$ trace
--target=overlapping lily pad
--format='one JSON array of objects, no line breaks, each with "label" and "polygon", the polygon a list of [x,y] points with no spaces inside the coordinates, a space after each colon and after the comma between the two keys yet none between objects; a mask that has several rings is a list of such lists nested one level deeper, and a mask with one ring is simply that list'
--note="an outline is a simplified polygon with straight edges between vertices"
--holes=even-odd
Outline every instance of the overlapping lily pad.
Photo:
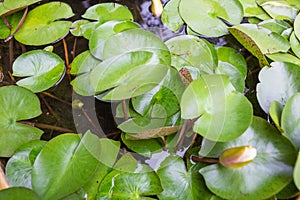
[{"label": "overlapping lily pad", "polygon": [[71,81],[71,85],[72,85],[74,90],[79,94],[85,96],[90,96],[95,94],[95,91],[90,82],[89,75],[90,77],[90,72],[102,61],[98,59],[97,59],[91,55],[90,51],[86,51],[75,57],[75,58],[71,64],[71,68],[70,73],[73,75],[78,75],[75,79]]},{"label": "overlapping lily pad", "polygon": [[[294,148],[289,141],[285,138],[271,125],[261,118],[254,117],[252,124],[242,136],[232,141],[225,143],[216,143],[213,149],[207,156],[218,157],[226,149],[243,145],[249,145],[257,150],[257,154],[253,161],[240,168],[232,169],[225,167],[220,164],[214,164],[200,169],[200,173],[203,175],[208,188],[217,195],[226,199],[237,199],[241,200],[252,199],[267,199],[280,191],[289,183],[293,175],[293,168],[297,154]],[[203,143],[201,148],[205,148],[207,144]]]},{"label": "overlapping lily pad", "polygon": [[159,62],[151,52],[147,51],[139,51],[135,52],[131,52],[122,54],[120,56],[112,57],[101,62],[97,67],[93,69],[90,75],[90,80],[92,85],[95,89],[96,93],[103,92],[110,89],[112,89],[102,98],[108,100],[118,100],[130,98],[141,95],[149,91],[158,85],[163,79],[169,70],[168,66],[159,63]]},{"label": "overlapping lily pad", "polygon": [[[259,77],[260,83],[257,84],[257,97],[260,105],[265,112],[269,113],[270,104],[274,101],[278,101],[281,105],[285,105],[288,99],[294,94],[300,91],[300,71],[299,66],[295,65],[296,64],[277,62],[271,63],[272,68],[264,67],[260,72]],[[276,88],[276,90],[273,89]]]},{"label": "overlapping lily pad", "polygon": [[26,88],[34,92],[40,92],[48,89],[56,83],[61,78],[63,74],[65,69],[64,62],[59,56],[53,53],[43,50],[33,50],[23,54],[17,58],[13,65],[13,75],[20,77],[25,77],[17,82],[18,85]]},{"label": "overlapping lily pad", "polygon": [[41,5],[30,11],[29,12],[23,25],[19,32],[15,36],[16,40],[24,44],[29,45],[43,45],[51,43],[63,37],[67,34],[72,23],[69,21],[64,21],[59,19],[71,18],[74,15],[71,8],[68,4],[61,2],[51,2],[46,4]]},{"label": "overlapping lily pad", "polygon": [[223,19],[232,24],[238,24],[242,21],[243,15],[243,8],[238,0],[230,0],[226,1],[218,0],[181,0],[179,6],[179,11],[181,16],[185,22],[191,29],[197,33],[202,35],[216,37],[224,35],[228,33],[227,26],[221,19]]},{"label": "overlapping lily pad", "polygon": [[28,200],[40,200],[39,196],[33,191],[27,188],[21,187],[12,187],[0,191],[0,199],[11,200],[17,199]]},{"label": "overlapping lily pad", "polygon": [[87,132],[81,139],[81,135],[71,134],[63,134],[53,139],[48,143],[46,144],[37,157],[34,163],[32,173],[32,188],[44,199],[60,199],[80,189],[92,176],[97,168],[100,158],[99,152],[101,152],[101,144],[99,139],[97,136]]},{"label": "overlapping lily pad", "polygon": [[9,182],[9,184],[15,187],[18,186],[26,187],[31,189],[32,188],[31,181],[32,167],[36,157],[39,153],[46,143],[46,141],[36,140],[31,142],[27,143],[19,148],[15,154],[10,158],[6,166],[6,176]]},{"label": "overlapping lily pad", "polygon": [[30,5],[38,2],[42,0],[24,0],[20,1],[10,0],[6,0],[0,3],[0,16],[7,15],[11,14],[20,10]]},{"label": "overlapping lily pad", "polygon": [[165,6],[163,10],[161,18],[162,22],[166,27],[175,32],[176,31],[184,24],[184,22],[181,17],[179,13],[178,7],[179,7],[180,0],[170,0]]},{"label": "overlapping lily pad", "polygon": [[159,179],[156,173],[148,166],[144,164],[140,164],[129,154],[125,154],[116,164],[115,169],[106,176],[102,182],[99,188],[98,199],[155,199],[150,196],[159,194],[162,190]]},{"label": "overlapping lily pad", "polygon": [[24,88],[17,86],[6,86],[0,88],[0,106],[1,104],[0,113],[0,147],[1,145],[0,154],[1,157],[8,157],[12,156],[16,149],[22,145],[30,141],[39,139],[43,132],[43,131],[34,127],[17,122],[17,121],[30,119],[38,116],[42,113],[40,107],[40,103],[38,97],[30,91]]},{"label": "overlapping lily pad", "polygon": [[241,94],[236,92],[230,81],[229,77],[225,75],[204,75],[192,82],[185,91],[182,97],[181,106],[182,118],[187,119],[197,119],[194,125],[193,130],[208,139],[216,141],[228,141],[239,137],[247,129],[251,122],[252,118],[252,104]]}]

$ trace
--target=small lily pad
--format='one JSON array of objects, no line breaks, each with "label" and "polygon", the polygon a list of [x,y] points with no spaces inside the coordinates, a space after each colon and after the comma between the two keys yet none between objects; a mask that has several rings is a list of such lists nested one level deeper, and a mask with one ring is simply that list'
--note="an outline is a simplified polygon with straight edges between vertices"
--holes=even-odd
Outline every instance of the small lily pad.
[{"label": "small lily pad", "polygon": [[132,14],[129,9],[124,6],[117,3],[100,3],[102,4],[97,4],[93,6],[88,8],[84,14],[82,16],[83,18],[92,20],[96,20],[100,22],[101,24],[108,21],[115,20],[128,20],[133,21],[133,17]]},{"label": "small lily pad", "polygon": [[222,20],[222,19],[232,24],[238,24],[242,21],[243,15],[243,8],[238,0],[227,0],[226,2],[222,0],[181,0],[179,6],[179,11],[182,18],[189,27],[194,31],[202,35],[214,37],[218,37],[223,35],[228,34],[227,26]]},{"label": "small lily pad", "polygon": [[18,148],[22,145],[30,141],[39,139],[43,132],[43,131],[37,128],[20,123],[16,121],[30,119],[38,116],[42,113],[40,107],[40,103],[38,97],[30,91],[24,88],[17,86],[5,86],[0,88],[0,106],[1,104],[0,113],[0,147],[1,145],[0,153],[0,157],[11,157]]},{"label": "small lily pad", "polygon": [[71,81],[71,84],[76,92],[81,95],[86,96],[91,96],[95,94],[95,91],[90,82],[89,75],[90,77],[90,73],[100,62],[101,64],[101,60],[97,59],[94,57],[92,55],[89,51],[85,51],[77,56],[75,58],[71,64],[71,68],[70,73],[73,75],[78,75],[75,79]]},{"label": "small lily pad", "polygon": [[299,10],[295,7],[291,6],[288,2],[284,1],[268,1],[261,4],[260,5],[272,18],[276,19],[293,21],[297,15],[297,14]]},{"label": "small lily pad", "polygon": [[[208,156],[220,156],[223,151],[229,148],[249,145],[257,150],[257,154],[253,161],[242,167],[235,169],[225,167],[218,163],[200,169],[200,172],[204,177],[207,186],[212,192],[221,197],[227,199],[249,200],[256,199],[267,199],[280,191],[291,181],[293,174],[293,168],[297,154],[294,148],[288,140],[284,137],[271,125],[263,119],[256,117],[254,117],[252,124],[240,137],[232,141],[224,143],[216,143]],[[202,144],[202,148],[205,148],[205,144]]]},{"label": "small lily pad", "polygon": [[36,140],[28,143],[27,143],[19,148],[16,152],[9,160],[6,166],[6,176],[10,185],[15,186],[13,187],[19,186],[26,187],[32,189],[31,182],[32,167],[36,157],[39,153],[46,143],[46,141]]},{"label": "small lily pad", "polygon": [[35,46],[48,44],[54,42],[68,34],[70,27],[72,23],[68,21],[63,21],[59,19],[69,18],[74,15],[71,8],[68,4],[61,2],[51,2],[39,6],[28,12],[28,15],[27,15],[23,25],[19,32],[15,36],[16,40],[24,44],[29,45],[33,45]]},{"label": "small lily pad", "polygon": [[35,93],[43,91],[48,89],[54,85],[62,76],[64,72],[65,68],[64,61],[57,55],[53,53],[43,50],[33,50],[23,54],[17,58],[13,64],[13,75],[20,77],[27,77],[22,79],[17,82],[18,85],[27,88]]},{"label": "small lily pad", "polygon": [[187,119],[195,119],[199,117],[194,125],[193,130],[204,137],[214,141],[228,141],[239,137],[250,125],[252,118],[252,104],[241,94],[236,92],[230,81],[228,76],[224,75],[204,75],[194,81],[188,86],[183,95],[181,101],[181,106],[182,118]]},{"label": "small lily pad", "polygon": [[175,32],[176,31],[178,30],[183,26],[184,22],[181,17],[178,10],[180,0],[170,0],[165,6],[162,13],[161,18],[162,22],[166,27]]},{"label": "small lily pad", "polygon": [[284,131],[283,135],[287,137],[294,145],[296,149],[300,150],[300,103],[299,105],[300,99],[300,93],[297,93],[290,97],[286,103],[286,104],[283,109],[281,119],[281,126]]},{"label": "small lily pad", "polygon": [[[265,113],[269,113],[269,109],[272,102],[276,100],[283,106],[291,96],[296,93],[300,91],[300,69],[298,65],[292,64],[290,63],[276,62],[271,63],[272,68],[265,67],[260,71],[259,76],[260,83],[257,84],[257,98],[261,107]],[[276,88],[276,90],[273,89]]]}]

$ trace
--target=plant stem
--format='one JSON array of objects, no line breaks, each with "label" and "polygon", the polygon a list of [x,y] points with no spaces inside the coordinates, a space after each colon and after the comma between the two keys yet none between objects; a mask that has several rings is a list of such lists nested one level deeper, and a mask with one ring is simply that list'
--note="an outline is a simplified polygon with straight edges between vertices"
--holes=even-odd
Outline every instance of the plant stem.
[{"label": "plant stem", "polygon": [[13,34],[12,34],[7,38],[4,40],[6,42],[12,39],[17,32],[19,31],[23,24],[27,15],[28,11],[28,7],[27,6],[20,21],[16,29]]},{"label": "plant stem", "polygon": [[67,44],[65,39],[64,38],[62,39],[64,50],[65,60],[67,68],[67,74],[69,81],[70,82],[71,82],[70,69],[69,59],[68,52]]},{"label": "plant stem", "polygon": [[0,163],[0,190],[5,189],[10,187],[10,186],[7,180],[4,172],[2,167],[2,163]]},{"label": "plant stem", "polygon": [[187,152],[185,155],[185,157],[186,157],[190,159],[195,162],[211,163],[219,163],[219,160],[214,158],[210,158],[200,157],[188,154]]},{"label": "plant stem", "polygon": [[75,37],[73,45],[73,49],[71,53],[72,55],[73,60],[74,59],[76,55],[76,51],[77,41],[77,37]]},{"label": "plant stem", "polygon": [[60,127],[59,127],[51,125],[39,123],[37,123],[26,121],[17,121],[20,123],[35,127],[37,127],[43,129],[55,130],[56,131],[68,133],[77,133],[74,131],[66,128]]},{"label": "plant stem", "polygon": [[47,92],[41,92],[42,94],[50,97],[61,102],[66,104],[72,106],[72,103],[69,102],[63,99],[59,98],[52,94]]},{"label": "plant stem", "polygon": [[42,100],[51,114],[56,118],[57,122],[60,122],[61,120],[60,116],[54,111],[46,99],[41,95],[38,96],[42,99]]},{"label": "plant stem", "polygon": [[126,100],[122,100],[122,108],[124,116],[124,119],[127,120],[129,119],[127,111]]}]

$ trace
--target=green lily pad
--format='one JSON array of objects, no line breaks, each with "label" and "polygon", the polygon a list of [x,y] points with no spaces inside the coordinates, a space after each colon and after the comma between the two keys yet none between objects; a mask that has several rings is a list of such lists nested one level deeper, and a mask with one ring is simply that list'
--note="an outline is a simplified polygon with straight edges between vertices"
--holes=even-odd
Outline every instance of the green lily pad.
[{"label": "green lily pad", "polygon": [[0,3],[0,16],[3,16],[8,15],[23,9],[28,6],[38,2],[42,0],[24,0],[20,1],[10,0],[6,0]]},{"label": "green lily pad", "polygon": [[121,55],[121,54],[125,54],[129,52],[142,51],[148,51],[153,52],[154,55],[160,59],[162,64],[171,65],[171,58],[170,53],[168,48],[161,39],[154,34],[148,31],[142,29],[138,29],[134,28],[136,29],[131,29],[124,31],[112,36],[108,39],[106,41],[103,48],[103,59],[106,59]]},{"label": "green lily pad", "polygon": [[101,144],[99,139],[97,136],[87,132],[81,139],[81,135],[71,134],[64,134],[56,137],[46,144],[37,157],[34,163],[32,173],[32,188],[44,199],[59,199],[65,197],[81,188],[93,175],[98,166],[99,160],[100,160],[99,153],[101,149]]},{"label": "green lily pad", "polygon": [[101,25],[96,29],[93,32],[89,39],[89,47],[91,52],[96,58],[104,60],[103,59],[103,51],[104,45],[107,39],[108,39],[112,36],[117,34],[123,31],[134,28],[139,28],[141,27],[137,24],[133,22],[129,21],[110,21]]},{"label": "green lily pad", "polygon": [[289,40],[290,38],[290,42],[291,48],[295,55],[299,58],[300,58],[300,43],[298,39],[295,34],[295,32],[291,32],[293,33],[291,34]]},{"label": "green lily pad", "polygon": [[288,2],[284,1],[268,1],[261,4],[260,5],[272,18],[282,20],[286,20],[293,21],[297,15],[297,14],[299,10],[295,7],[291,6]]},{"label": "green lily pad", "polygon": [[270,19],[270,18],[266,12],[259,6],[257,5],[256,0],[240,0],[241,5],[242,4],[244,12],[244,17],[256,17],[262,20],[265,20]]},{"label": "green lily pad", "polygon": [[82,20],[78,20],[72,23],[70,29],[71,34],[75,36],[83,36],[83,31],[81,27],[81,26],[85,24],[90,23],[88,20],[80,19]]},{"label": "green lily pad", "polygon": [[265,54],[271,54],[281,52],[287,52],[290,47],[289,42],[283,37],[277,33],[273,32],[270,30],[261,26],[254,24],[241,24],[229,28],[229,30],[236,39],[248,50],[255,56],[258,58],[262,66],[269,64],[264,57]]},{"label": "green lily pad", "polygon": [[48,89],[54,85],[61,78],[63,74],[65,69],[64,62],[59,56],[53,53],[43,50],[33,50],[23,54],[17,58],[13,64],[13,75],[20,77],[27,77],[22,79],[17,82],[17,85],[27,88],[35,93],[43,91]]},{"label": "green lily pad", "polygon": [[159,179],[156,173],[148,166],[143,164],[139,164],[130,154],[125,154],[117,163],[114,170],[107,175],[102,182],[99,188],[98,199],[120,199],[124,200],[137,199],[154,199],[149,197],[151,196],[159,194],[162,190]]},{"label": "green lily pad", "polygon": [[299,41],[300,39],[300,15],[299,13],[295,19],[294,24],[294,32],[296,36],[298,39]]},{"label": "green lily pad", "polygon": [[245,81],[247,74],[247,64],[243,56],[236,50],[232,48],[228,47],[219,47],[217,50],[218,57],[219,63],[218,61],[218,66],[216,70],[216,73],[221,74],[225,74],[229,75],[232,84],[235,88],[238,91],[242,93],[244,91],[245,85]]},{"label": "green lily pad", "polygon": [[21,199],[24,200],[41,200],[37,194],[33,191],[27,188],[21,187],[9,187],[11,188],[4,189],[0,191],[0,199],[11,200]]},{"label": "green lily pad", "polygon": [[194,124],[193,130],[204,137],[214,141],[228,141],[239,137],[250,125],[252,118],[252,104],[242,94],[236,93],[232,85],[228,76],[224,75],[204,75],[194,81],[188,86],[183,95],[181,101],[181,106],[182,118],[187,119],[192,119],[200,117]]},{"label": "green lily pad", "polygon": [[100,22],[101,24],[108,21],[115,20],[126,20],[133,21],[133,17],[132,14],[129,9],[124,6],[117,3],[100,3],[102,4],[97,4],[93,6],[88,8],[84,14],[82,16],[83,18],[92,20],[96,20]]},{"label": "green lily pad", "polygon": [[273,61],[276,62],[287,62],[292,63],[296,65],[300,65],[300,59],[288,53],[273,53],[275,54],[271,54],[267,55],[269,54],[265,55]]},{"label": "green lily pad", "polygon": [[24,88],[16,86],[5,86],[0,88],[0,103],[1,107],[0,112],[0,147],[1,145],[0,154],[1,157],[11,157],[14,153],[17,148],[26,143],[30,141],[39,139],[43,132],[43,131],[34,127],[19,123],[16,121],[23,120],[33,118],[38,116],[42,113],[40,107],[40,103],[38,97],[30,91]]},{"label": "green lily pad", "polygon": [[297,156],[294,148],[289,141],[282,136],[274,127],[261,118],[254,117],[252,124],[243,135],[232,141],[225,143],[216,143],[209,156],[220,156],[223,151],[229,148],[240,146],[249,145],[257,150],[257,154],[253,161],[243,167],[235,169],[232,169],[225,167],[218,163],[200,169],[200,172],[204,177],[207,186],[212,192],[221,197],[227,199],[237,199],[241,200],[254,199],[267,199],[282,190],[289,183],[292,178],[294,164]]},{"label": "green lily pad", "polygon": [[22,17],[23,13],[22,11],[15,13],[11,15],[7,16],[6,17],[7,22],[10,24],[11,28],[11,30],[6,26],[3,19],[1,20],[0,21],[0,39],[5,39],[11,35],[15,30],[18,25],[18,24]]},{"label": "green lily pad", "polygon": [[[274,101],[278,101],[281,105],[285,105],[286,101],[294,94],[300,91],[300,71],[299,66],[289,63],[273,62],[271,64],[272,68],[265,67],[260,71],[259,76],[260,83],[257,84],[257,98],[261,107],[265,113],[269,113],[270,104]],[[273,89],[276,88],[276,90]]]},{"label": "green lily pad", "polygon": [[209,200],[214,199],[214,195],[209,191],[205,185],[203,178],[198,171],[200,165],[195,165],[191,167],[191,168],[187,170],[184,162],[179,156],[169,156],[161,163],[157,173],[161,181],[162,187],[164,189],[162,193],[158,195],[160,199],[165,200],[163,199],[174,200],[180,199],[197,200]]},{"label": "green lily pad", "polygon": [[95,94],[95,91],[93,87],[90,82],[89,75],[90,77],[90,73],[100,62],[101,64],[101,60],[95,58],[90,52],[91,51],[85,51],[80,54],[74,58],[73,62],[71,64],[71,68],[70,73],[73,75],[77,75],[76,78],[71,81],[71,84],[76,93],[77,93],[84,96],[91,96]]},{"label": "green lily pad", "polygon": [[295,169],[293,175],[295,183],[295,184],[300,191],[300,152],[299,152],[296,164],[295,165]]},{"label": "green lily pad", "polygon": [[286,22],[282,20],[269,19],[271,20],[266,20],[259,23],[258,25],[268,29],[272,31],[273,32],[280,34],[281,34],[288,29],[292,28],[291,25]]},{"label": "green lily pad", "polygon": [[212,73],[217,66],[218,62],[217,53],[213,45],[206,41],[195,36],[187,35],[183,35],[174,37],[167,41],[166,40],[166,44],[171,52],[172,58],[172,66],[179,70],[183,67],[188,66],[192,66],[199,69],[201,71],[208,73]]},{"label": "green lily pad", "polygon": [[300,93],[296,93],[291,97],[288,100],[282,111],[281,126],[284,131],[283,135],[289,139],[294,145],[296,149],[300,150],[300,108],[299,104],[300,98]]},{"label": "green lily pad", "polygon": [[270,106],[270,112],[269,110],[270,116],[272,119],[274,123],[278,130],[282,133],[284,132],[281,127],[281,119],[283,107],[284,106],[277,101],[273,101]]},{"label": "green lily pad", "polygon": [[243,8],[241,4],[238,0],[230,0],[226,1],[218,0],[181,0],[179,6],[179,11],[182,18],[189,27],[194,31],[202,35],[214,37],[218,37],[223,35],[228,34],[227,25],[221,20],[223,19],[228,22],[232,24],[238,24],[242,21],[243,15]]},{"label": "green lily pad", "polygon": [[166,75],[170,67],[157,63],[160,61],[154,56],[153,58],[153,53],[146,51],[138,51],[136,52],[131,52],[122,54],[118,57],[114,57],[105,60],[101,63],[96,66],[91,72],[90,77],[90,81],[92,85],[95,89],[96,93],[103,92],[109,89],[112,89],[102,98],[108,100],[120,100],[130,98],[141,95],[149,91],[158,85],[163,79]]},{"label": "green lily pad", "polygon": [[59,19],[69,18],[74,15],[71,8],[68,4],[61,2],[51,2],[39,6],[28,12],[26,19],[19,32],[15,36],[16,40],[24,44],[29,45],[33,45],[35,46],[48,44],[56,41],[68,34],[70,27],[72,23],[68,21],[63,21]]},{"label": "green lily pad", "polygon": [[161,20],[164,25],[171,30],[175,32],[176,31],[178,30],[183,26],[184,22],[179,14],[178,8],[179,6],[180,0],[171,0],[165,5],[161,16]]},{"label": "green lily pad", "polygon": [[39,153],[46,143],[46,141],[36,140],[28,143],[27,143],[19,148],[16,152],[9,160],[6,166],[6,176],[10,185],[15,186],[13,187],[19,186],[26,187],[32,189],[31,182],[32,167],[36,157]]}]

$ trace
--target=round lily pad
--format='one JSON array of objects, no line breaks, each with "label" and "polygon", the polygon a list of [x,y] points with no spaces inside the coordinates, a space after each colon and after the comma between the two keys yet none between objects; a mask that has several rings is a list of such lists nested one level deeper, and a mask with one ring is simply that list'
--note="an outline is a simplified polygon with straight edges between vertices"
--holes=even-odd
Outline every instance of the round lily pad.
[{"label": "round lily pad", "polygon": [[65,68],[64,61],[57,55],[53,53],[43,50],[34,50],[23,54],[17,58],[13,64],[13,75],[20,77],[25,77],[17,82],[18,85],[26,88],[36,93],[46,90],[53,86],[62,76],[64,72]]},{"label": "round lily pad", "polygon": [[298,65],[292,64],[290,63],[276,62],[271,63],[272,68],[265,67],[260,71],[259,76],[260,83],[257,84],[257,98],[262,109],[267,113],[269,113],[269,109],[272,102],[276,100],[282,105],[285,105],[286,101],[294,94],[300,91],[300,69]]},{"label": "round lily pad", "polygon": [[30,141],[39,139],[43,132],[43,131],[34,127],[19,123],[16,121],[24,120],[36,117],[42,113],[40,107],[40,103],[38,97],[30,91],[24,88],[17,86],[5,86],[0,88],[0,103],[1,107],[0,112],[0,147],[1,145],[0,153],[0,157],[11,157],[14,153],[17,148],[26,143]]},{"label": "round lily pad", "polygon": [[162,13],[161,18],[162,22],[166,27],[175,32],[176,31],[181,27],[183,26],[184,22],[181,17],[179,13],[178,8],[180,1],[181,0],[171,0],[173,1],[169,1],[165,6]]},{"label": "round lily pad", "polygon": [[238,0],[229,0],[225,1],[221,0],[181,0],[179,6],[179,11],[181,16],[186,23],[191,29],[197,33],[202,35],[214,37],[218,37],[224,35],[228,33],[227,26],[222,20],[223,19],[228,22],[232,24],[238,24],[242,21],[243,15],[243,8],[241,4]]},{"label": "round lily pad", "polygon": [[68,21],[63,21],[59,19],[69,18],[74,15],[71,8],[68,4],[61,2],[51,2],[39,6],[30,11],[26,17],[26,19],[20,30],[15,36],[16,40],[24,44],[29,45],[43,45],[51,43],[63,37],[68,34],[72,22]]},{"label": "round lily pad", "polygon": [[291,181],[293,174],[293,168],[297,154],[292,144],[271,125],[261,118],[254,117],[252,124],[242,136],[232,141],[224,143],[216,143],[209,156],[220,156],[223,151],[229,148],[249,145],[257,150],[257,154],[253,161],[242,167],[236,169],[232,169],[225,167],[220,164],[214,164],[200,169],[200,172],[204,177],[207,186],[212,192],[221,197],[227,199],[249,200],[258,199],[267,199],[280,191]]},{"label": "round lily pad", "polygon": [[235,92],[234,88],[230,82],[229,76],[223,75],[204,75],[192,82],[187,88],[183,94],[181,101],[181,114],[183,119],[195,119],[199,117],[196,121],[192,129],[204,137],[214,141],[228,141],[239,137],[250,125],[252,118],[252,106],[245,96],[239,93]]}]

